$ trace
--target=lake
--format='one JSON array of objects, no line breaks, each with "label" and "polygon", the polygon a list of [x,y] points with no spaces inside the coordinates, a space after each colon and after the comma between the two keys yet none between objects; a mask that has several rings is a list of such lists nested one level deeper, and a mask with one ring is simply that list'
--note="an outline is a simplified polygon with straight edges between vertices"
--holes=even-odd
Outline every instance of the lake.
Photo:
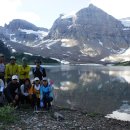
[{"label": "lake", "polygon": [[91,65],[56,65],[52,66],[52,65],[45,66],[48,78],[54,81],[53,87],[54,85],[54,91],[55,99],[53,103],[59,106],[65,107],[67,108],[76,109],[89,112],[93,112],[105,114],[107,118],[115,118],[117,119],[130,121],[130,67],[116,67],[109,66],[95,65],[89,64]]}]

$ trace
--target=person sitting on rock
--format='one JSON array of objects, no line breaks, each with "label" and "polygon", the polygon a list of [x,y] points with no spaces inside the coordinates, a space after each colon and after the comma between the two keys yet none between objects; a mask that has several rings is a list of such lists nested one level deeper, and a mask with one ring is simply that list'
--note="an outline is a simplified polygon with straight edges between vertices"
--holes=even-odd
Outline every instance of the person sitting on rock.
[{"label": "person sitting on rock", "polygon": [[30,98],[31,94],[30,90],[31,92],[31,87],[32,85],[29,78],[28,78],[24,80],[24,84],[22,84],[20,88],[21,92],[20,100],[23,105],[25,102],[28,104],[32,103],[31,102],[31,96]]},{"label": "person sitting on rock", "polygon": [[7,85],[7,87],[3,90],[5,91],[3,91],[6,98],[9,104],[10,102],[14,107],[18,108],[16,107],[19,107],[19,103],[20,91],[20,85],[18,81],[18,76],[17,75],[13,75],[12,77],[12,81],[10,81]]},{"label": "person sitting on rock", "polygon": [[41,83],[40,92],[40,106],[44,108],[45,109],[49,110],[51,106],[51,103],[53,99],[52,87],[51,84],[48,83],[48,80],[45,76],[42,81],[44,82]]}]

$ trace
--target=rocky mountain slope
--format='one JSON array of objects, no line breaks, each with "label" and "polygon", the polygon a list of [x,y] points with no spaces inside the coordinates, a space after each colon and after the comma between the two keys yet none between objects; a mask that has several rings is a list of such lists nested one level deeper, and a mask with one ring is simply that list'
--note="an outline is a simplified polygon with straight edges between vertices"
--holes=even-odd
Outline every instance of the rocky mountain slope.
[{"label": "rocky mountain slope", "polygon": [[28,22],[24,20],[19,19],[15,19],[8,24],[9,25],[5,24],[5,26],[0,28],[0,33],[2,40],[6,41],[4,42],[10,42],[8,41],[19,43],[30,46],[38,43],[41,39],[48,34],[48,29],[44,28],[41,28],[36,26],[31,23]]},{"label": "rocky mountain slope", "polygon": [[70,16],[61,14],[60,17],[56,19],[53,25],[49,31],[44,28],[40,28],[26,21],[17,19],[10,22],[9,25],[5,25],[4,27],[0,27],[0,39],[4,41],[7,46],[13,49],[12,51],[16,51],[25,52],[33,54],[40,55],[44,57],[49,57],[54,58],[60,60],[72,62],[74,63],[81,62],[85,63],[90,62],[97,62],[101,61],[105,62],[104,58],[114,54],[118,54],[122,53],[129,48],[130,42],[130,28],[123,25],[122,22],[116,19],[108,14],[102,10],[91,4],[89,7],[80,10],[75,14]]},{"label": "rocky mountain slope", "polygon": [[[13,53],[15,52],[12,53],[10,49],[9,50],[9,46],[8,48],[0,39],[0,53],[4,54],[5,58],[5,63],[8,63],[10,60],[10,56],[12,56],[12,55],[16,57],[17,60],[15,61],[19,64],[23,63],[22,62],[22,58],[25,57],[28,59],[28,64],[34,64],[34,62],[36,59],[40,59],[42,62],[43,63],[60,63],[55,60],[48,58],[44,58],[39,55],[33,55],[29,53],[23,53],[22,50],[22,43],[21,46],[21,51],[17,52]],[[24,45],[23,46],[24,48]],[[28,48],[29,50],[29,47]]]},{"label": "rocky mountain slope", "polygon": [[72,16],[68,16],[60,15],[60,16],[54,23],[46,39],[53,40],[53,43],[51,42],[45,45],[49,48],[50,55],[55,49],[59,48],[57,52],[53,53],[53,55],[56,54],[62,59],[83,62],[87,61],[88,62],[98,61],[103,58],[112,54],[116,54],[124,52],[129,46],[130,40],[129,38],[130,30],[126,30],[124,26],[120,21],[109,15],[100,9],[94,6],[95,5],[91,5],[87,8],[82,9]]}]

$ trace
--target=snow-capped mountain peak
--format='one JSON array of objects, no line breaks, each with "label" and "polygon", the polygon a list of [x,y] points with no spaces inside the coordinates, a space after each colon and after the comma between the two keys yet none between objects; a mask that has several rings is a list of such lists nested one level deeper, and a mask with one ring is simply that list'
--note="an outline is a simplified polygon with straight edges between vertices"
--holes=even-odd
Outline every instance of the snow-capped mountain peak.
[{"label": "snow-capped mountain peak", "polygon": [[126,17],[128,18],[124,18],[120,19],[120,20],[125,27],[130,27],[130,17]]},{"label": "snow-capped mountain peak", "polygon": [[5,36],[3,37],[7,37],[11,42],[13,42],[26,45],[28,46],[32,46],[38,43],[39,43],[39,41],[43,40],[44,37],[48,35],[48,29],[44,28],[42,28],[38,27],[31,23],[27,21],[19,19],[16,19],[12,20],[7,26],[7,24],[4,26],[2,31],[0,31],[0,33],[1,33]]}]

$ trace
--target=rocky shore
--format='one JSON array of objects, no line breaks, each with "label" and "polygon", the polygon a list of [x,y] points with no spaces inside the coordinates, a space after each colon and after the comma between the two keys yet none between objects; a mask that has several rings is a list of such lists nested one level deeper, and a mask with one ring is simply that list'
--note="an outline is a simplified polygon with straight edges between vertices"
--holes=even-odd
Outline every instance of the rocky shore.
[{"label": "rocky shore", "polygon": [[51,110],[47,111],[41,111],[35,112],[30,109],[23,109],[15,110],[15,114],[17,118],[17,119],[15,122],[7,124],[8,123],[0,122],[0,130],[130,130],[130,122],[119,121],[119,120],[105,118],[104,115],[93,113],[84,113],[79,111],[61,108],[55,107],[54,109],[54,106]]}]

